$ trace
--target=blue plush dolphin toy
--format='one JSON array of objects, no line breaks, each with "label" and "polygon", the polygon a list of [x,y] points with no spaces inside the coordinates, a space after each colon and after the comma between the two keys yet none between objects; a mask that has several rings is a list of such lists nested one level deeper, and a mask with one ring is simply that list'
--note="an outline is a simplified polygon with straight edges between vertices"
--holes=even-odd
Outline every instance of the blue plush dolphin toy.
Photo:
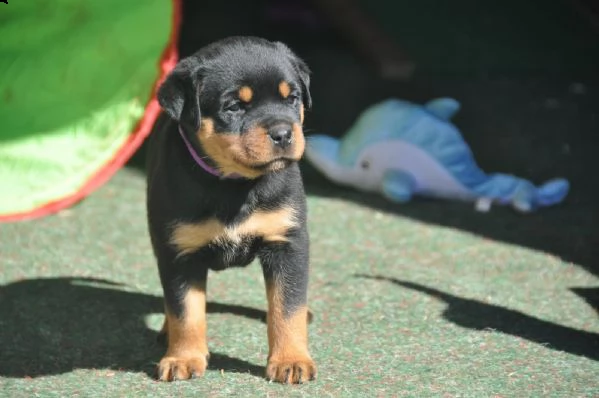
[{"label": "blue plush dolphin toy", "polygon": [[307,139],[306,157],[316,168],[332,181],[367,191],[381,192],[387,198],[396,202],[407,202],[415,195],[475,202],[478,211],[488,211],[492,203],[511,206],[520,212],[530,212],[540,207],[553,205],[562,202],[569,190],[569,182],[564,179],[553,179],[538,187],[524,179],[504,174],[485,174],[477,165],[471,151],[450,119],[460,108],[459,102],[450,98],[438,98],[422,106],[398,99],[390,99],[374,105],[363,112],[356,122],[340,140],[324,135],[313,135]]}]

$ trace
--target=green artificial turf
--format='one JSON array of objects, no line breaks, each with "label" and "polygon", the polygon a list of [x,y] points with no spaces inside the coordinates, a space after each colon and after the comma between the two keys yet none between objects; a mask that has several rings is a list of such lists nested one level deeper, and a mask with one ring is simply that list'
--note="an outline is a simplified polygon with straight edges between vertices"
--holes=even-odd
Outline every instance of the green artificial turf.
[{"label": "green artificial turf", "polygon": [[[122,396],[442,396],[597,396],[599,392],[599,322],[596,311],[583,299],[585,289],[596,287],[599,279],[583,269],[550,254],[496,241],[463,231],[422,222],[355,201],[356,194],[333,189],[309,196],[312,266],[309,304],[316,317],[310,327],[311,350],[319,366],[319,380],[299,387],[268,383],[263,377],[267,348],[264,314],[266,302],[259,265],[211,274],[209,281],[209,344],[212,355],[210,367],[203,379],[166,384],[153,381],[151,374],[164,349],[154,341],[162,320],[161,291],[147,233],[144,209],[144,175],[129,167],[83,203],[58,215],[31,222],[0,225],[1,283],[0,304],[0,394],[7,397]],[[435,202],[417,202],[407,205],[416,211],[436,211],[446,205]]]}]

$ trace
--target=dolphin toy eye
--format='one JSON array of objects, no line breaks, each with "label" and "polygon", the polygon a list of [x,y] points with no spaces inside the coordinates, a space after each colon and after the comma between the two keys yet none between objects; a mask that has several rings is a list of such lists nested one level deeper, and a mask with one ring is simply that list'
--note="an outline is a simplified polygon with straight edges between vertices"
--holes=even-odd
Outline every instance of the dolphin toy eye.
[{"label": "dolphin toy eye", "polygon": [[367,160],[363,160],[360,165],[362,169],[366,169],[365,170],[369,169],[370,165],[370,162]]}]

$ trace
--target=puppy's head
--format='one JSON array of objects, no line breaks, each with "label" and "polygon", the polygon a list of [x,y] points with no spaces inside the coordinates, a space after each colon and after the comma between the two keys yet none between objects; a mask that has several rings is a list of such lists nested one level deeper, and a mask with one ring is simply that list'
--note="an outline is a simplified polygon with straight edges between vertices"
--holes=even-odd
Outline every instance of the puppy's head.
[{"label": "puppy's head", "polygon": [[304,151],[305,143],[302,128],[304,110],[311,106],[308,67],[283,44],[252,37],[234,37],[213,43],[180,62],[159,88],[158,99],[162,107],[181,127],[191,140],[224,175],[238,174],[247,178],[256,178],[271,171],[279,170],[300,159]]}]

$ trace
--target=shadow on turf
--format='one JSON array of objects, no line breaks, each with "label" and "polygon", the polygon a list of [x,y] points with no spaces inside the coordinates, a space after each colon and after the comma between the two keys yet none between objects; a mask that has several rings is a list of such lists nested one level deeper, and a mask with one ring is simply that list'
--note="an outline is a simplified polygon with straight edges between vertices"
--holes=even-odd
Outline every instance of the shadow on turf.
[{"label": "shadow on turf", "polygon": [[[148,328],[144,320],[145,316],[163,311],[162,299],[156,296],[122,290],[125,286],[106,280],[87,278],[57,278],[23,280],[0,287],[0,376],[13,377],[34,377],[66,373],[78,369],[109,369],[144,373],[153,378],[155,365],[164,352],[164,347],[157,343],[157,332]],[[211,352],[209,370],[239,373],[249,373],[257,377],[264,377],[265,368],[218,352]],[[265,320],[266,312],[248,307],[208,302],[208,313],[229,313],[261,321]]]},{"label": "shadow on turf", "polygon": [[599,361],[599,334],[589,332],[563,326],[527,315],[521,312],[504,308],[496,305],[488,304],[475,300],[461,298],[439,290],[415,283],[382,276],[360,274],[355,277],[379,280],[388,282],[423,293],[445,302],[447,306],[442,315],[445,319],[459,326],[475,330],[491,330],[523,338],[530,341],[558,351],[564,351],[576,355]]}]

